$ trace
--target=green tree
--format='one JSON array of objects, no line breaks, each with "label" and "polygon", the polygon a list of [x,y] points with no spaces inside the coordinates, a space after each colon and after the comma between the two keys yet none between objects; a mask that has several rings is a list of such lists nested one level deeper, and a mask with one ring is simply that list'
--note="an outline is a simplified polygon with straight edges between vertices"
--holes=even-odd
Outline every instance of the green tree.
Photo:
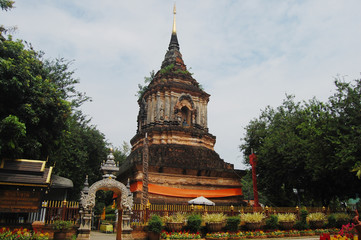
[{"label": "green tree", "polygon": [[106,160],[106,157],[109,152],[105,138],[103,134],[93,126],[89,126],[88,121],[81,121],[77,115],[72,115],[73,116],[67,120],[67,130],[63,132],[59,148],[49,160],[49,164],[55,164],[55,172],[59,175],[70,179],[73,181],[74,187],[69,194],[69,198],[75,200],[79,199],[81,189],[82,190],[86,175],[88,175],[90,185],[102,178],[102,174],[99,169],[101,165],[102,161]]},{"label": "green tree", "polygon": [[[14,7],[14,1],[8,0],[0,0],[0,6],[1,10],[5,11],[9,11],[10,10]],[[16,27],[6,27],[2,25],[0,25],[0,40],[5,40],[5,39],[2,34],[5,33],[13,31],[15,31]]]},{"label": "green tree", "polygon": [[[245,162],[248,163],[248,156],[253,148],[258,156],[258,163],[257,168],[259,188],[271,202],[277,205],[290,206],[297,204],[297,196],[301,199],[302,204],[309,205],[327,205],[334,199],[346,199],[354,195],[360,187],[360,181],[355,181],[355,176],[350,171],[361,164],[360,157],[360,112],[361,94],[360,81],[356,80],[354,85],[336,80],[336,93],[330,97],[328,103],[323,103],[315,99],[300,103],[294,101],[294,97],[288,95],[282,105],[275,109],[268,107],[263,111],[258,119],[252,120],[246,128],[246,134],[240,147],[245,156]],[[294,195],[294,190],[298,191],[298,196]]]},{"label": "green tree", "polygon": [[14,1],[8,0],[0,0],[0,8],[5,11],[7,11],[13,8]]},{"label": "green tree", "polygon": [[257,172],[259,188],[269,199],[273,204],[286,206],[295,204],[291,198],[286,197],[293,195],[293,188],[302,181],[304,172],[302,170],[304,167],[302,163],[304,147],[297,130],[297,125],[302,121],[303,117],[300,104],[294,102],[294,96],[287,96],[282,105],[276,109],[268,107],[262,112],[260,118],[251,122],[247,129],[246,143],[240,147],[245,151],[248,163],[248,156],[251,152],[251,147],[255,150],[258,156]]},{"label": "green tree", "polygon": [[119,147],[115,147],[113,151],[113,156],[114,154],[115,161],[119,166],[125,161],[129,154],[131,149],[130,148],[129,144],[127,142],[123,141],[122,145]]},{"label": "green tree", "polygon": [[[46,159],[56,149],[62,132],[66,126],[66,121],[71,113],[71,103],[64,98],[59,88],[50,76],[49,70],[44,64],[42,60],[42,53],[34,51],[31,47],[26,48],[22,41],[15,41],[9,36],[8,40],[0,40],[0,121],[8,123],[1,128],[0,147],[0,157],[5,157],[16,158],[20,157],[38,159]],[[15,139],[11,134],[17,129],[18,132],[15,135]]]},{"label": "green tree", "polygon": [[[252,170],[250,169],[248,170],[246,170],[246,175],[243,176],[241,180],[242,186],[242,190],[245,202],[246,201],[255,199],[254,198],[253,189]],[[269,200],[262,192],[258,189],[259,202],[265,206],[273,206],[275,205],[271,202]]]},{"label": "green tree", "polygon": [[333,130],[335,133],[335,137],[331,139],[338,146],[335,153],[338,158],[342,160],[342,163],[349,163],[360,162],[361,158],[360,154],[361,152],[361,113],[360,115],[361,107],[361,80],[355,80],[354,84],[341,81],[340,79],[336,79],[335,83],[337,87],[337,91],[330,99],[330,108],[335,120],[335,125]]},{"label": "green tree", "polygon": [[[4,28],[0,28],[0,36],[0,148],[0,158],[16,158],[49,159],[48,164],[55,165],[55,173],[72,180],[75,185],[69,195],[70,199],[77,200],[87,174],[89,176],[89,183],[93,183],[101,178],[100,165],[108,153],[107,143],[103,134],[90,123],[78,108],[83,102],[91,100],[82,93],[77,91],[75,85],[80,81],[73,77],[74,72],[70,69],[72,62],[63,59],[49,60],[43,59],[43,53],[34,50],[30,44],[24,44],[22,40],[13,41],[11,36],[4,38]],[[0,0],[1,9],[7,11],[13,7],[13,1]],[[125,156],[126,144],[119,152],[118,162]]]}]

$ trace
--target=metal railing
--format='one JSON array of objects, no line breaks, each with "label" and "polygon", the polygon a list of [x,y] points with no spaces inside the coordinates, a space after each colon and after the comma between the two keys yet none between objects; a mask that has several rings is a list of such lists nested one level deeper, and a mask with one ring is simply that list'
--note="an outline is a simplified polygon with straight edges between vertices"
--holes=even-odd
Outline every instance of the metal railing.
[{"label": "metal railing", "polygon": [[43,220],[46,224],[50,224],[56,220],[63,220],[70,221],[74,223],[76,223],[76,222],[79,217],[79,202],[71,201],[44,201],[42,208],[46,209],[45,210],[45,216]]}]

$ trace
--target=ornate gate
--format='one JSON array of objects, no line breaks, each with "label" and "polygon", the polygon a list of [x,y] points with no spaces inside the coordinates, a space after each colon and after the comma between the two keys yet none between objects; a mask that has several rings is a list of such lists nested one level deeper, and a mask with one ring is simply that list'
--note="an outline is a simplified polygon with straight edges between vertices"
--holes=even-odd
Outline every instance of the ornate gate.
[{"label": "ornate gate", "polygon": [[90,239],[91,224],[92,214],[92,210],[95,205],[95,201],[96,191],[101,190],[112,191],[118,196],[116,201],[118,208],[117,233],[116,240],[127,239],[131,239],[131,233],[130,220],[131,210],[133,206],[133,197],[131,193],[129,188],[129,184],[126,186],[122,183],[116,180],[115,179],[115,175],[119,170],[114,161],[114,157],[112,153],[110,153],[107,158],[107,161],[100,167],[104,174],[102,178],[104,179],[94,183],[89,189],[88,178],[86,178],[85,185],[81,193],[80,208],[80,224],[78,238],[76,239],[85,240]]}]

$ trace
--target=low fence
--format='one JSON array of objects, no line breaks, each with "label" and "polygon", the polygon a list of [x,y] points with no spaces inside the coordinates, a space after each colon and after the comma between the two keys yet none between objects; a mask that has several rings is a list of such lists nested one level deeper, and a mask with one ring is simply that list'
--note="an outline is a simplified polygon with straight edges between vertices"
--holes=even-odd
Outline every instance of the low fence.
[{"label": "low fence", "polygon": [[[297,207],[266,207],[264,208],[260,207],[256,208],[252,207],[232,206],[213,206],[191,205],[155,205],[149,204],[145,206],[140,204],[134,204],[132,211],[133,213],[131,219],[132,225],[145,225],[151,215],[156,214],[160,216],[170,216],[180,212],[186,214],[191,214],[196,213],[202,215],[208,213],[223,213],[228,216],[234,216],[242,213],[263,212],[267,215],[278,213],[295,213],[298,217],[301,210]],[[29,214],[28,222],[41,221],[47,224],[50,224],[56,220],[64,220],[71,221],[75,224],[79,217],[79,202],[71,201],[44,201],[38,212]],[[307,212],[323,212],[327,214],[331,213],[330,209],[327,209],[323,207],[307,207]]]},{"label": "low fence", "polygon": [[45,215],[43,220],[41,220],[47,224],[50,224],[56,220],[66,220],[75,223],[79,217],[79,202],[71,201],[46,201],[42,203],[45,210]]}]

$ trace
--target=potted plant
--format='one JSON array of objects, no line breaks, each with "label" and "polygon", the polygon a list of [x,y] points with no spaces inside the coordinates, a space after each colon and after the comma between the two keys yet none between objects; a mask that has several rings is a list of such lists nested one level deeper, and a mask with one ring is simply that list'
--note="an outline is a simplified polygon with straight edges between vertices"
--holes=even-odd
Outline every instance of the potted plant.
[{"label": "potted plant", "polygon": [[256,212],[254,213],[246,213],[241,215],[241,221],[245,222],[247,229],[252,230],[260,229],[262,224],[262,222],[265,217],[266,216],[262,213]]},{"label": "potted plant", "polygon": [[315,212],[317,213],[312,213],[308,214],[307,219],[309,223],[312,228],[321,228],[323,226],[326,219],[326,215],[325,214],[320,212]]},{"label": "potted plant", "polygon": [[278,222],[281,227],[282,228],[286,230],[287,230],[291,229],[294,225],[296,220],[296,215],[293,213],[284,213],[282,214],[278,214]]},{"label": "potted plant", "polygon": [[66,238],[67,233],[71,230],[74,225],[71,221],[57,220],[51,224],[53,229],[54,229],[54,240],[65,240]]},{"label": "potted plant", "polygon": [[219,231],[225,226],[226,222],[226,215],[225,215],[222,213],[215,213],[211,214],[207,214],[203,215],[203,220],[206,224],[207,228],[210,232],[217,232]]},{"label": "potted plant", "polygon": [[149,240],[159,240],[161,231],[162,231],[162,219],[157,215],[152,215],[149,220],[148,223],[148,234]]},{"label": "potted plant", "polygon": [[170,231],[181,231],[183,226],[184,226],[186,220],[186,216],[182,213],[180,212],[178,212],[174,215],[162,217],[164,218],[162,219],[166,226],[169,232]]}]

